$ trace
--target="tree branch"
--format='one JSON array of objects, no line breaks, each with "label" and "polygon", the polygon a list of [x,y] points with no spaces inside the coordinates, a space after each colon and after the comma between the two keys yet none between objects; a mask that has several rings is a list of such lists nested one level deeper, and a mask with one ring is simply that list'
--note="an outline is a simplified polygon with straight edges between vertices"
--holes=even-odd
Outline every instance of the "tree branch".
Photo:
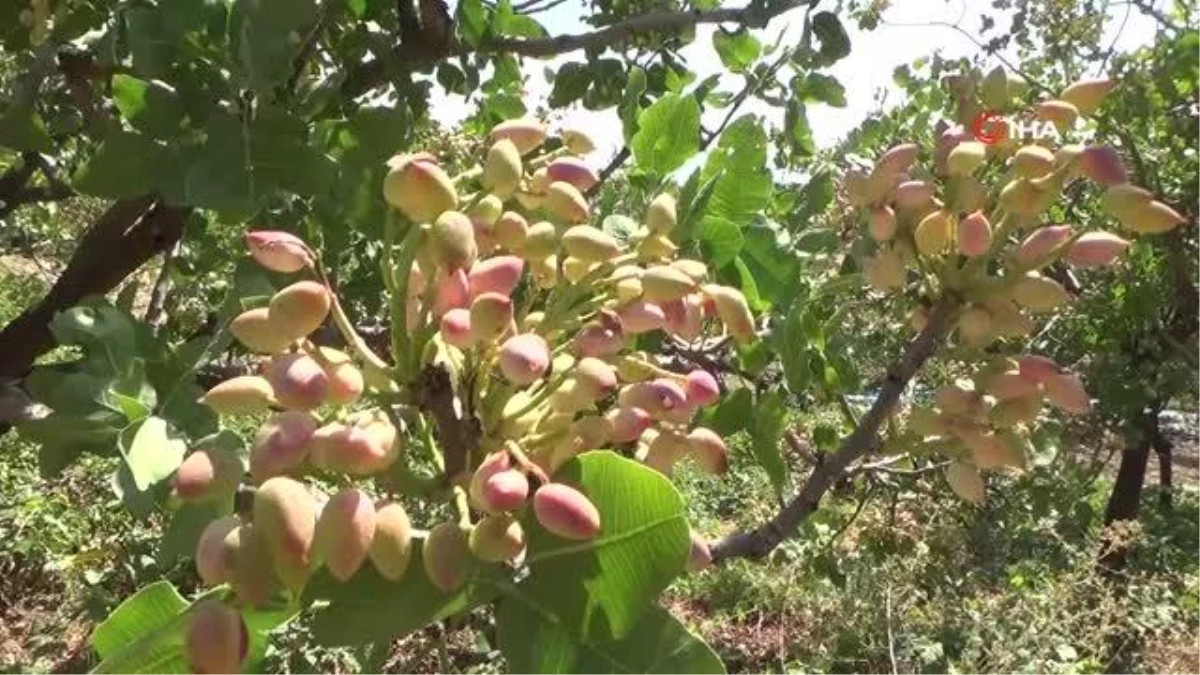
[{"label": "tree branch", "polygon": [[925,329],[910,343],[896,363],[890,368],[884,384],[871,408],[861,419],[854,431],[844,440],[839,449],[814,470],[801,490],[776,516],[751,532],[735,533],[720,540],[712,547],[713,562],[720,562],[733,558],[762,559],[785,539],[793,535],[801,523],[816,510],[822,497],[847,471],[851,464],[867,454],[875,445],[879,429],[892,412],[904,389],[929,358],[937,351],[949,330],[959,302],[952,298],[943,298],[934,308]]},{"label": "tree branch", "polygon": [[21,378],[28,372],[37,358],[53,347],[54,341],[49,329],[50,322],[58,312],[74,306],[89,295],[108,293],[130,274],[155,255],[173,246],[183,232],[184,210],[156,203],[154,196],[145,196],[117,201],[88,229],[79,242],[67,266],[43,299],[6,325],[0,332],[0,377]]},{"label": "tree branch", "polygon": [[[739,8],[724,8],[708,10],[650,12],[592,32],[533,39],[527,38],[518,39],[510,38],[493,39],[474,48],[464,45],[447,44],[439,52],[436,46],[426,45],[416,54],[409,46],[409,56],[426,63],[436,62],[450,56],[478,53],[487,54],[507,54],[530,57],[548,57],[581,50],[618,48],[635,36],[647,33],[685,30],[701,24],[733,23],[750,28],[764,28],[771,20],[788,11],[810,5],[815,0],[777,0],[765,2],[754,0],[749,5]],[[385,58],[365,62],[346,78],[347,85],[343,89],[344,95],[354,98],[374,88],[386,80]],[[390,57],[403,57],[403,44],[394,48]]]},{"label": "tree branch", "polygon": [[623,146],[621,149],[600,172],[596,183],[587,190],[586,196],[590,197],[599,191],[601,187],[611,176],[630,157],[631,152],[628,146]]},{"label": "tree branch", "polygon": [[436,437],[444,457],[444,479],[447,485],[453,484],[469,469],[473,455],[477,453],[482,432],[478,419],[462,407],[456,396],[449,371],[443,365],[431,364],[422,369],[417,380],[416,404],[434,420]]},{"label": "tree branch", "polygon": [[170,273],[180,248],[180,244],[177,240],[172,247],[164,252],[162,266],[152,288],[144,319],[156,332],[165,320],[164,308],[171,288]]},{"label": "tree branch", "polygon": [[687,29],[702,24],[736,23],[751,28],[764,28],[770,20],[785,12],[810,4],[804,0],[782,0],[772,3],[752,2],[743,8],[724,8],[706,11],[668,12],[650,12],[593,32],[536,39],[499,39],[481,46],[480,52],[504,52],[533,57],[551,56],[579,50],[617,47],[636,35],[652,32],[666,32]]}]

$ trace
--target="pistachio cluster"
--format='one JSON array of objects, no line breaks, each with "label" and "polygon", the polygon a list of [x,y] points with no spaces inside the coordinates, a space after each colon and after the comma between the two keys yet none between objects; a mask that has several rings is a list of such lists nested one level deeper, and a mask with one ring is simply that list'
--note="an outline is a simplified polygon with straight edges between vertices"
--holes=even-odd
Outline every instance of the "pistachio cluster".
[{"label": "pistachio cluster", "polygon": [[[950,485],[961,497],[979,503],[986,497],[980,470],[1024,466],[1030,429],[1038,420],[1045,402],[1069,414],[1087,414],[1092,403],[1079,377],[1041,355],[1006,356],[1035,329],[1035,318],[1062,311],[1073,297],[1059,280],[1067,268],[1084,269],[1113,265],[1131,243],[1112,232],[1044,222],[1045,216],[1070,182],[1086,179],[1102,187],[1101,206],[1127,230],[1136,234],[1156,234],[1179,226],[1184,218],[1143,189],[1130,184],[1119,152],[1104,145],[1052,147],[1050,140],[1022,145],[1009,136],[987,145],[962,126],[949,126],[939,136],[927,169],[917,164],[922,150],[915,144],[900,144],[881,155],[869,172],[847,171],[844,187],[851,203],[858,208],[873,249],[862,263],[865,280],[871,289],[886,294],[912,288],[930,301],[912,310],[912,328],[923,331],[930,317],[930,307],[949,297],[955,304],[955,335],[968,361],[977,364],[975,375],[937,391],[932,405],[913,408],[905,432],[893,440],[902,448],[916,442],[953,457],[947,473]],[[1034,119],[1055,124],[1065,134],[1080,117],[1094,113],[1113,84],[1106,80],[1087,80],[1066,88],[1058,99],[1043,101],[1033,108]],[[1001,69],[986,76],[978,88],[987,105],[1000,106],[1008,100],[1008,78]],[[967,85],[957,80],[951,84],[961,92]]]},{"label": "pistachio cluster", "polygon": [[[525,513],[553,536],[584,541],[604,533],[604,516],[578,486],[554,480],[556,469],[581,452],[603,448],[620,450],[667,475],[683,460],[715,476],[728,470],[728,449],[719,434],[693,424],[696,411],[719,400],[719,383],[709,371],[668,371],[652,353],[635,349],[641,336],[654,332],[683,343],[729,338],[740,343],[756,339],[755,320],[740,290],[714,283],[704,262],[678,257],[675,198],[661,193],[647,207],[641,229],[626,240],[588,223],[591,213],[586,195],[600,180],[581,157],[594,149],[586,134],[568,131],[546,152],[547,129],[535,120],[512,120],[493,128],[482,164],[452,178],[430,153],[404,154],[390,159],[382,195],[395,210],[388,225],[384,274],[392,312],[392,365],[375,354],[355,332],[327,283],[317,255],[304,241],[281,231],[253,231],[245,239],[256,262],[276,273],[307,276],[279,290],[265,307],[246,310],[229,324],[234,338],[262,358],[260,374],[238,376],[212,387],[201,400],[222,415],[266,415],[249,452],[248,481],[256,486],[251,517],[231,516],[211,522],[197,545],[196,568],[207,585],[229,584],[242,604],[261,606],[279,589],[298,595],[317,566],[344,582],[368,561],[388,581],[421,572],[446,593],[463,586],[474,561],[520,564],[525,547]],[[399,501],[373,498],[371,480],[407,461],[406,448],[424,437],[399,421],[417,419],[420,429],[437,429],[447,416],[422,405],[422,374],[431,368],[447,370],[454,386],[451,418],[478,432],[461,475],[445,475],[459,517],[418,531]],[[228,500],[247,476],[238,455],[204,446],[187,455],[174,480],[175,495],[183,501]],[[309,336],[331,318],[350,344],[349,353],[314,344]],[[346,487],[326,499],[304,478],[313,475],[337,476]],[[197,632],[233,635],[216,611],[196,618]],[[709,560],[706,542],[694,535],[691,567],[696,570]],[[418,540],[423,571],[408,570]],[[219,656],[223,664],[237,651],[228,646]]]}]

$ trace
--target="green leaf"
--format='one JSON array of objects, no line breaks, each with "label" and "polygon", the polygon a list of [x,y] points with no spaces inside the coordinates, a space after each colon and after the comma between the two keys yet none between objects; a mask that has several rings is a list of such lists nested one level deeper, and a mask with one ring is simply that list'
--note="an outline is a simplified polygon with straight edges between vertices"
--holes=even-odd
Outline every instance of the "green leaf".
[{"label": "green leaf", "polygon": [[[148,585],[120,604],[92,633],[91,642],[101,661],[91,672],[96,673],[185,673],[192,672],[183,655],[183,637],[193,605],[184,600],[170,582],[163,580]],[[246,670],[252,673],[266,651],[267,633],[295,616],[295,612],[289,609],[268,608],[264,610],[242,609],[242,616],[249,640]],[[202,597],[212,597],[217,592],[211,592]]]},{"label": "green leaf", "polygon": [[210,118],[203,132],[205,139],[200,145],[189,149],[183,154],[181,183],[167,192],[168,199],[174,203],[227,212],[250,212],[254,209],[255,187],[247,162],[243,126],[232,114],[218,113]]},{"label": "green leaf", "polygon": [[677,209],[678,222],[674,232],[680,242],[686,242],[696,237],[696,230],[702,224],[707,211],[709,202],[715,190],[718,180],[721,176],[720,172],[707,178],[701,183],[702,172],[698,170],[693,172],[681,191]]},{"label": "green leaf", "polygon": [[561,108],[567,106],[583,97],[592,81],[592,73],[587,63],[567,62],[560,67],[553,80],[554,85],[549,98],[549,105],[554,108]]},{"label": "green leaf", "polygon": [[91,643],[102,662],[92,671],[100,673],[111,672],[144,673],[148,672],[185,673],[190,671],[182,656],[182,635],[189,603],[183,599],[169,581],[163,580],[146,586],[120,604],[92,633]]},{"label": "green leaf", "polygon": [[315,0],[234,0],[230,20],[231,41],[242,78],[248,88],[267,94],[277,86],[284,84],[292,74],[295,57],[301,46],[292,34],[304,35],[319,18]]},{"label": "green leaf", "polygon": [[784,126],[788,131],[788,137],[792,148],[803,156],[812,155],[815,151],[815,143],[813,139],[811,127],[808,120],[805,106],[797,100],[793,99],[788,101],[786,108]]},{"label": "green leaf", "polygon": [[101,145],[74,176],[73,185],[79,192],[99,197],[118,198],[141,196],[154,190],[164,173],[168,172],[167,164],[169,157],[165,147],[157,143],[149,136],[141,133],[117,130],[109,133]]},{"label": "green leaf", "polygon": [[806,391],[811,374],[807,354],[808,342],[803,325],[803,317],[806,311],[804,299],[799,297],[792,305],[782,329],[779,333],[779,342],[777,350],[788,388],[794,395]]},{"label": "green leaf", "polygon": [[[766,167],[767,138],[764,128],[753,115],[745,115],[736,120],[723,132],[716,148],[709,156],[703,174],[704,179],[719,176],[708,201],[704,220],[701,225],[699,238],[704,239],[715,221],[728,221],[740,232],[748,226],[755,215],[769,203],[774,184]],[[728,263],[732,258],[723,258],[712,263],[718,267]]]},{"label": "green leaf", "polygon": [[496,592],[494,578],[503,571],[495,565],[476,564],[466,584],[454,593],[444,593],[430,582],[424,571],[421,560],[422,541],[415,539],[406,574],[395,584],[381,577],[372,564],[366,564],[347,582],[337,581],[322,567],[304,589],[305,605],[317,600],[329,601],[327,605],[316,611],[312,618],[313,637],[321,644],[342,646],[390,641],[419,629],[435,621],[470,610],[494,599]]},{"label": "green leaf", "polygon": [[810,224],[809,219],[823,213],[832,202],[835,195],[835,187],[832,173],[828,171],[822,171],[812,176],[801,191],[799,203],[794,216],[790,222],[792,232],[807,229]]},{"label": "green leaf", "polygon": [[723,437],[727,437],[746,429],[750,426],[755,418],[754,397],[751,389],[743,387],[728,393],[717,406],[707,409],[703,414],[704,424]]},{"label": "green leaf", "polygon": [[299,195],[313,195],[326,191],[334,180],[337,168],[329,157],[315,149],[308,139],[308,128],[303,119],[277,106],[258,110],[249,132],[249,151],[254,179],[259,195],[276,186]]},{"label": "green leaf", "polygon": [[175,91],[160,81],[147,81],[123,74],[115,74],[111,83],[113,101],[121,114],[135,128],[157,138],[168,138],[178,133],[185,117],[183,105]]},{"label": "green leaf", "polygon": [[457,6],[457,22],[461,35],[468,45],[475,47],[479,45],[487,29],[487,11],[480,0],[461,0]]},{"label": "green leaf", "polygon": [[630,142],[638,130],[639,118],[642,111],[641,98],[647,87],[647,75],[644,68],[634,65],[629,69],[618,112],[620,118],[622,122],[623,136],[626,145]]},{"label": "green leaf", "polygon": [[149,417],[142,422],[125,453],[125,460],[135,484],[140,491],[144,491],[170,476],[180,466],[187,446],[183,441],[168,438],[167,422],[159,417]]},{"label": "green leaf", "polygon": [[733,265],[725,267],[722,272],[732,269],[733,273],[737,276],[735,287],[739,288],[745,297],[751,310],[760,313],[769,307],[769,303],[761,295],[753,274],[743,258],[739,256],[733,261]]},{"label": "green leaf", "polygon": [[795,295],[800,274],[799,262],[791,250],[788,237],[776,222],[759,216],[754,218],[744,233],[745,243],[740,258],[754,278],[760,297],[769,305],[787,306]]},{"label": "green leaf", "polygon": [[850,54],[851,46],[849,38],[836,14],[829,11],[823,11],[816,14],[812,20],[812,31],[821,44],[816,56],[815,65],[820,66],[830,65]]},{"label": "green leaf", "polygon": [[436,76],[439,84],[448,92],[465,96],[469,93],[466,75],[460,68],[449,62],[442,62],[438,67]]},{"label": "green leaf", "polygon": [[796,237],[794,246],[797,250],[813,254],[828,253],[838,249],[842,243],[838,232],[825,228],[811,228],[803,231]]},{"label": "green leaf", "polygon": [[661,98],[639,115],[638,130],[632,139],[630,146],[638,167],[644,171],[663,177],[680,166],[697,152],[699,141],[700,112],[698,103],[693,97],[670,94]]},{"label": "green leaf", "polygon": [[515,590],[522,601],[532,605],[546,618],[559,622],[573,639],[592,644],[608,642],[626,637],[655,599],[684,568],[689,552],[689,533],[682,498],[667,478],[642,464],[605,450],[581,454],[558,469],[553,480],[574,486],[589,498],[601,515],[601,533],[588,541],[567,541],[548,532],[528,513],[523,519],[527,535],[527,564],[531,573]]},{"label": "green leaf", "polygon": [[612,236],[623,246],[627,244],[634,233],[640,228],[640,224],[634,219],[624,215],[618,214],[613,214],[606,217],[602,222],[601,229],[606,233]]},{"label": "green leaf", "polygon": [[836,78],[820,73],[811,73],[805,78],[801,94],[806,101],[818,101],[838,108],[847,106],[845,88]]},{"label": "green leaf", "polygon": [[731,34],[720,28],[713,33],[713,45],[723,65],[732,71],[739,73],[744,72],[758,59],[761,52],[761,44],[757,37],[743,25]]},{"label": "green leaf", "polygon": [[785,406],[782,395],[776,390],[770,390],[761,395],[755,406],[753,427],[751,434],[752,449],[759,463],[767,473],[778,497],[782,498],[788,478],[788,469],[781,453],[781,442],[785,424]]},{"label": "green leaf", "polygon": [[164,22],[164,12],[159,8],[132,6],[123,9],[122,15],[126,23],[126,34],[134,72],[146,78],[157,78],[165,75],[176,58],[180,43],[177,36],[167,29]]},{"label": "green leaf", "polygon": [[163,569],[170,569],[178,560],[190,558],[195,554],[198,541],[205,528],[214,520],[231,513],[232,504],[228,502],[223,503],[213,500],[203,502],[183,504],[172,516],[170,523],[164,530],[156,556],[157,565]]},{"label": "green leaf", "polygon": [[0,117],[0,146],[19,151],[34,151],[51,154],[54,150],[53,141],[40,116],[28,105],[19,104],[14,102],[8,106]]},{"label": "green leaf", "polygon": [[514,37],[535,38],[546,38],[547,32],[537,21],[527,14],[519,14],[513,11],[510,0],[502,0],[496,4],[495,18],[493,20],[493,28],[498,35]]},{"label": "green leaf", "polygon": [[506,599],[501,603],[497,619],[498,640],[511,672],[564,673],[724,673],[725,669],[719,658],[706,643],[692,633],[665,609],[656,605],[647,611],[626,638],[616,641],[590,645],[575,644],[561,626],[545,620],[530,606],[516,599]]},{"label": "green leaf", "polygon": [[700,231],[697,237],[701,244],[704,260],[713,267],[720,268],[732,262],[736,259],[744,244],[744,238],[737,225],[731,221],[721,217],[709,216],[702,221]]}]

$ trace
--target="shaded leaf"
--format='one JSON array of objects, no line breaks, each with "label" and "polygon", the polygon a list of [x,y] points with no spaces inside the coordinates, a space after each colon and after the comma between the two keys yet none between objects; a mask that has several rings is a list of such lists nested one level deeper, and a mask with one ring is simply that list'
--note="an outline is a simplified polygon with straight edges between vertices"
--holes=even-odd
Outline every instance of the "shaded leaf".
[{"label": "shaded leaf", "polygon": [[73,185],[79,192],[100,197],[119,198],[140,196],[154,190],[164,173],[168,173],[167,164],[169,157],[165,147],[158,144],[150,137],[142,133],[117,130],[109,133],[101,145],[74,176]]},{"label": "shaded leaf", "polygon": [[121,115],[137,129],[158,138],[166,138],[172,136],[178,132],[185,117],[185,111],[177,93],[160,81],[147,81],[123,74],[117,74],[112,77],[111,87],[113,100]]},{"label": "shaded leaf", "polygon": [[312,618],[313,637],[320,643],[326,645],[356,645],[392,640],[417,630],[437,620],[463,612],[491,601],[496,593],[494,585],[487,583],[488,578],[499,573],[499,567],[477,563],[463,588],[453,593],[445,593],[431,584],[424,571],[421,560],[422,541],[415,539],[406,574],[397,582],[388,581],[378,574],[373,565],[368,562],[347,582],[337,581],[322,567],[307,584],[304,594],[306,604],[321,599],[330,603],[316,611]]},{"label": "shaded leaf", "polygon": [[230,26],[231,40],[241,75],[248,88],[267,93],[275,87],[285,83],[292,74],[295,57],[301,43],[292,34],[301,35],[319,18],[315,0],[235,0],[231,9]]},{"label": "shaded leaf", "polygon": [[794,298],[799,280],[799,262],[791,250],[789,238],[774,221],[761,217],[755,217],[744,232],[745,244],[739,256],[753,277],[760,297],[769,305],[787,306]]},{"label": "shaded leaf", "polygon": [[848,55],[851,48],[849,37],[836,14],[829,11],[823,11],[818,13],[813,17],[811,25],[813,33],[820,42],[820,47],[816,55],[815,64],[819,66],[832,64]]},{"label": "shaded leaf", "polygon": [[821,102],[836,107],[845,107],[847,103],[845,90],[842,84],[834,77],[820,73],[811,73],[805,77],[801,94],[805,100]]},{"label": "shaded leaf", "polygon": [[502,602],[497,619],[498,636],[501,649],[512,672],[561,673],[565,672],[594,673],[725,673],[723,664],[709,646],[692,633],[665,609],[656,605],[647,611],[626,638],[617,641],[587,645],[574,643],[562,626],[543,619],[533,608],[517,599],[507,599]]},{"label": "shaded leaf", "polygon": [[703,414],[704,425],[712,429],[720,435],[726,437],[748,428],[754,420],[755,413],[753,391],[748,388],[740,388],[728,393],[719,404],[706,410]]},{"label": "shaded leaf", "polygon": [[803,316],[806,312],[804,300],[799,298],[797,302],[793,302],[778,338],[777,350],[788,388],[794,394],[799,394],[807,389],[811,374],[807,355],[808,342],[803,325]]},{"label": "shaded leaf", "polygon": [[53,141],[40,116],[28,105],[11,103],[0,117],[0,146],[19,151],[35,151],[45,153],[53,153]]},{"label": "shaded leaf", "polygon": [[713,267],[720,268],[734,261],[742,249],[744,242],[744,238],[737,225],[731,221],[723,218],[711,216],[705,218],[702,222],[700,231],[697,237],[701,244],[704,260]]},{"label": "shaded leaf", "polygon": [[782,498],[788,478],[788,470],[781,453],[781,440],[784,429],[786,411],[782,395],[776,390],[770,390],[760,396],[755,406],[753,427],[751,435],[752,449],[759,463],[767,473],[778,497]]},{"label": "shaded leaf", "polygon": [[731,34],[719,28],[713,33],[713,45],[724,66],[734,72],[745,72],[758,58],[761,52],[761,44],[757,37],[748,29],[744,25]]},{"label": "shaded leaf", "polygon": [[587,64],[576,62],[567,62],[560,67],[553,80],[554,85],[549,98],[550,107],[559,108],[567,106],[583,97],[591,83],[592,79],[591,72]]}]

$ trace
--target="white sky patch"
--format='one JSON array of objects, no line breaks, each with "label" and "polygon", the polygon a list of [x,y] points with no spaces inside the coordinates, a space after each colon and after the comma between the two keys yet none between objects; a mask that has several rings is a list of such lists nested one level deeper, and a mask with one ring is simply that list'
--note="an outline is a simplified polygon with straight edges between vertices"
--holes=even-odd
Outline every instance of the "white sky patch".
[{"label": "white sky patch", "polygon": [[[830,148],[863,121],[882,102],[886,108],[901,104],[904,98],[892,79],[894,68],[937,53],[948,59],[974,56],[981,50],[967,37],[949,26],[923,25],[932,22],[960,23],[965,30],[979,37],[979,16],[990,14],[1001,28],[1009,23],[1009,15],[997,15],[988,0],[961,0],[945,3],[926,0],[896,0],[883,14],[883,22],[873,31],[860,31],[853,22],[841,16],[852,47],[850,54],[824,72],[838,79],[845,89],[847,105],[841,109],[815,103],[807,108],[815,144],[820,148]],[[587,159],[599,169],[623,146],[622,128],[616,110],[590,111],[577,103],[563,110],[552,111],[552,118],[564,125],[582,129],[593,137],[599,149]],[[1103,43],[1115,42],[1117,52],[1130,50],[1152,42],[1155,31],[1154,21],[1128,5],[1112,8]],[[741,89],[741,76],[726,72],[712,45],[713,25],[698,26],[695,40],[681,51],[681,55],[700,80],[714,73],[723,73],[719,90],[735,92]],[[546,69],[557,70],[564,62],[584,60],[582,53],[570,53],[547,60],[525,59],[523,65],[526,76],[525,105],[531,110],[544,106],[552,87],[543,74]],[[551,35],[588,32],[591,28],[582,22],[583,3],[572,1],[535,16]],[[458,124],[473,112],[478,101],[447,93],[435,85],[430,106],[435,120],[448,125]],[[783,35],[782,47],[797,42],[802,28],[804,8],[782,14],[758,34],[764,46],[773,44]],[[745,102],[736,116],[752,112],[776,127],[782,123],[783,110],[756,98]],[[710,130],[718,125],[728,111],[709,107],[704,112],[701,123]],[[1015,50],[1008,50],[1003,55],[1015,63]],[[687,167],[695,166],[699,160],[692,160]]]}]

